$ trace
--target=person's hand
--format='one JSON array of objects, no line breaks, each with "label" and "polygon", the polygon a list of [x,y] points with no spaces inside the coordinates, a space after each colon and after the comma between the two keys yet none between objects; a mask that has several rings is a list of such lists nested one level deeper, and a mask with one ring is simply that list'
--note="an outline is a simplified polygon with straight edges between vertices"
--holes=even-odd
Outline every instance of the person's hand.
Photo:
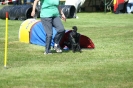
[{"label": "person's hand", "polygon": [[61,19],[65,21],[66,23],[66,18],[64,14],[62,14],[61,17]]},{"label": "person's hand", "polygon": [[35,11],[32,11],[31,14],[32,17],[36,16],[35,15]]}]

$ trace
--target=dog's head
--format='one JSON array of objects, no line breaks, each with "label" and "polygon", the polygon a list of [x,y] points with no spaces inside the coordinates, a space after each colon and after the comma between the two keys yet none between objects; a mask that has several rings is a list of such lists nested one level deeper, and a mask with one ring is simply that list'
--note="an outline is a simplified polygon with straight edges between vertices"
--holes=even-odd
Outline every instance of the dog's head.
[{"label": "dog's head", "polygon": [[78,28],[77,30],[77,26],[73,26],[72,28],[74,32],[77,32]]},{"label": "dog's head", "polygon": [[77,31],[77,26],[73,26],[72,29],[73,29],[72,32],[72,36],[75,37],[76,37]]}]

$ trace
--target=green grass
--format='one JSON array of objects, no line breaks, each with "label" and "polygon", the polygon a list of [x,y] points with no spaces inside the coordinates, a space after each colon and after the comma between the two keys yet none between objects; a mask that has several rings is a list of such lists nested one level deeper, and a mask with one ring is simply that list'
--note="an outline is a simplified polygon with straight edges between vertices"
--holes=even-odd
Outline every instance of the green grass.
[{"label": "green grass", "polygon": [[79,19],[67,19],[67,21],[63,23],[66,29],[71,29],[71,27],[75,25],[79,28],[78,32],[91,38],[95,45],[95,49],[89,50],[85,50],[81,53],[77,52],[78,53],[72,53],[72,51],[64,52],[61,54],[54,53],[53,55],[43,55],[44,47],[25,43],[19,42],[18,36],[19,28],[22,22],[22,21],[13,20],[9,20],[8,33],[8,46],[7,65],[8,69],[5,69],[3,64],[4,60],[4,53],[5,31],[5,20],[0,20],[0,88],[133,88],[133,47],[133,36],[132,38],[133,32],[133,15],[124,14],[102,13],[77,13]]}]

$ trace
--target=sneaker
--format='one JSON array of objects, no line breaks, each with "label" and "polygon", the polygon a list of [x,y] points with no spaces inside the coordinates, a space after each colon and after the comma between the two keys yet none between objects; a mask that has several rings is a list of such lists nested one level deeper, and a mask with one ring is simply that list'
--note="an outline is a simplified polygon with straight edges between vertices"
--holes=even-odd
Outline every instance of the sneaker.
[{"label": "sneaker", "polygon": [[55,49],[57,53],[61,53],[63,51],[61,49],[56,46],[54,46],[54,51]]}]

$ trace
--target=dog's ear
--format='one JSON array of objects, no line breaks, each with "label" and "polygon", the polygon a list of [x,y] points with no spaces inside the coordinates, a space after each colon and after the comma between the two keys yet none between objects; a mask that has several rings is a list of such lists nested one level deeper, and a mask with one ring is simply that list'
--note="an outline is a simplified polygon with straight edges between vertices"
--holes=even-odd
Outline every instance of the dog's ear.
[{"label": "dog's ear", "polygon": [[77,32],[77,26],[74,26],[72,27],[73,31]]}]

